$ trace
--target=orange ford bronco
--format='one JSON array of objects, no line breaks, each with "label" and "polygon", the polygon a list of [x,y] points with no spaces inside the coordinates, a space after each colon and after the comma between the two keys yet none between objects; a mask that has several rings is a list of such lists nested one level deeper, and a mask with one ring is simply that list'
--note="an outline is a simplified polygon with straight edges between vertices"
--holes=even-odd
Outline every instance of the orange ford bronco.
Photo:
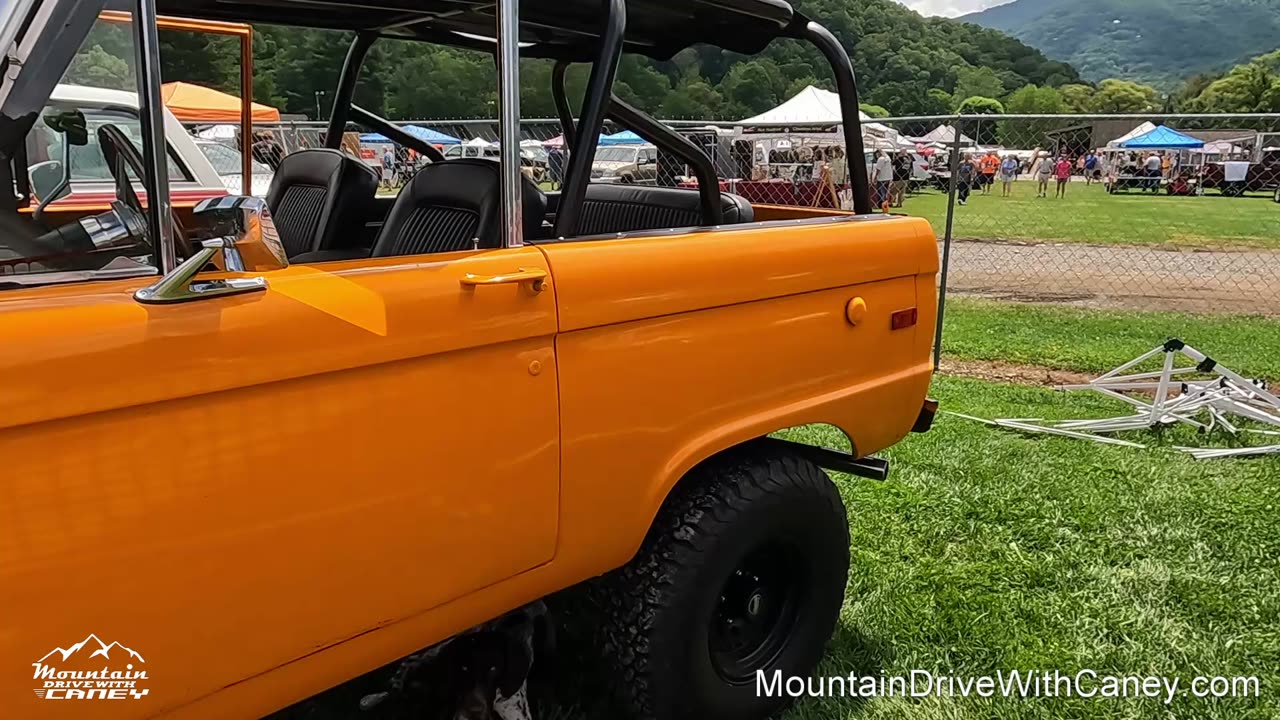
[{"label": "orange ford bronco", "polygon": [[[771,42],[811,42],[830,63],[844,116],[838,137],[850,150],[862,144],[854,71],[833,35],[780,0],[523,0],[259,0],[133,0],[140,137],[107,122],[93,131],[117,190],[112,209],[45,227],[32,222],[22,146],[37,118],[75,145],[88,145],[83,116],[40,113],[105,4],[102,0],[17,0],[0,9],[4,72],[0,86],[0,183],[0,255],[18,261],[0,282],[0,704],[7,717],[257,718],[389,665],[393,679],[363,704],[390,706],[417,664],[478,633],[509,633],[501,681],[481,676],[465,692],[499,717],[518,718],[541,599],[586,584],[599,663],[623,715],[639,718],[766,718],[785,700],[756,692],[757,678],[811,673],[839,617],[850,551],[845,507],[824,468],[882,478],[887,465],[869,456],[928,426],[937,250],[926,221],[870,213],[864,168],[850,164],[853,212],[755,205],[724,191],[704,150],[611,93],[622,52],[664,59],[699,42],[750,55]],[[355,31],[333,98],[327,147],[285,156],[266,196],[212,199],[180,219],[172,210],[161,104],[156,14]],[[398,38],[492,52],[497,62],[501,160],[454,159],[351,102],[362,62],[373,45]],[[562,190],[547,193],[519,173],[519,57],[549,59],[568,154]],[[698,181],[695,189],[590,182],[596,141],[607,120],[684,162]],[[378,177],[339,147],[349,125],[377,131],[431,159],[395,197],[376,196]],[[781,429],[825,422],[847,433],[852,452],[810,447],[769,437]],[[570,109],[563,78],[571,63],[590,66],[582,105]]]}]

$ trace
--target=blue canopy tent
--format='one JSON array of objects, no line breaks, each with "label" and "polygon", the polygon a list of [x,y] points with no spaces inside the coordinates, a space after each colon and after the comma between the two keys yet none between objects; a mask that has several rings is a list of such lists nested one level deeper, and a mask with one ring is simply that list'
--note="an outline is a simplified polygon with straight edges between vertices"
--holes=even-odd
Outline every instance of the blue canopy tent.
[{"label": "blue canopy tent", "polygon": [[[1108,192],[1113,193],[1130,189],[1148,190],[1154,193],[1159,193],[1164,183],[1168,183],[1166,188],[1169,194],[1203,194],[1202,188],[1198,186],[1198,182],[1175,169],[1172,174],[1162,173],[1159,168],[1144,171],[1140,159],[1136,167],[1131,165],[1128,172],[1122,171],[1111,179],[1107,185]],[[1176,150],[1178,167],[1182,166],[1182,151],[1204,148],[1205,142],[1163,125],[1158,125],[1146,132],[1119,143],[1118,147],[1126,150],[1143,151]],[[1201,160],[1201,171],[1203,167],[1203,154]]]},{"label": "blue canopy tent", "polygon": [[[415,125],[404,125],[401,129],[418,139],[437,145],[453,145],[460,144],[461,140],[429,128]],[[360,142],[365,143],[388,143],[393,141],[379,133],[368,133],[360,136]]]},{"label": "blue canopy tent", "polygon": [[1164,125],[1159,125],[1144,134],[1120,143],[1120,147],[1137,150],[1142,149],[1190,149],[1203,148],[1204,142],[1193,137],[1183,134]]},{"label": "blue canopy tent", "polygon": [[601,136],[599,143],[601,145],[640,144],[646,142],[639,136],[630,130],[626,130],[611,135]]}]

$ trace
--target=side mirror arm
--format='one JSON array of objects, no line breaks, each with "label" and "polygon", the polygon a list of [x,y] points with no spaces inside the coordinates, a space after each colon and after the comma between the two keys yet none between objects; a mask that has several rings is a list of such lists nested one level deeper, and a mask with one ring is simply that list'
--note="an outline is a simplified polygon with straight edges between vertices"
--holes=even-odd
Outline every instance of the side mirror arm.
[{"label": "side mirror arm", "polygon": [[287,268],[289,263],[277,234],[266,203],[260,197],[228,196],[203,201],[194,210],[195,218],[222,235],[202,241],[200,250],[152,285],[137,291],[134,296],[137,302],[145,304],[169,304],[267,290],[266,277],[197,280],[197,275],[211,262],[217,261],[226,272],[260,272]]},{"label": "side mirror arm", "polygon": [[233,238],[227,237],[202,241],[202,249],[153,284],[135,292],[134,297],[137,302],[145,304],[169,304],[267,290],[267,279],[263,277],[223,279],[196,280],[196,276],[221,252],[223,266],[230,270],[243,268],[243,261],[235,247]]}]

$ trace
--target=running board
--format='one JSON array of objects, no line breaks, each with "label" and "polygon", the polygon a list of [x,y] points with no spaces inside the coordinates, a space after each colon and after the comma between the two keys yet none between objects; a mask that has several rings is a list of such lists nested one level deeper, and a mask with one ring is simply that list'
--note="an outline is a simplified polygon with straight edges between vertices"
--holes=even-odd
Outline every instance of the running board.
[{"label": "running board", "polygon": [[889,473],[889,460],[872,457],[858,458],[847,452],[770,437],[762,439],[766,443],[785,451],[802,457],[825,469],[880,481],[886,480]]}]

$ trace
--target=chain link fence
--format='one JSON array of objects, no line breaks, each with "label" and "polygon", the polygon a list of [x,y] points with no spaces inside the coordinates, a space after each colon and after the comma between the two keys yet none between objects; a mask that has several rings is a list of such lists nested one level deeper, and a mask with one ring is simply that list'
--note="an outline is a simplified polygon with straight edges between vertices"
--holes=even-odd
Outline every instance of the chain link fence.
[{"label": "chain link fence", "polygon": [[899,211],[929,219],[944,248],[948,292],[1013,300],[1152,310],[1280,315],[1280,115],[1049,116],[1021,115],[890,119],[878,121],[916,142],[916,153],[927,153],[931,183],[910,193]]},{"label": "chain link fence", "polygon": [[[864,147],[850,154],[837,124],[805,113],[750,124],[700,121],[669,121],[669,125],[703,149],[712,160],[723,188],[758,204],[851,209],[850,169],[861,161],[869,174],[874,203],[882,211],[920,216],[932,223],[945,262],[945,292],[1017,301],[1192,312],[1280,316],[1280,115],[1028,115],[905,117],[864,121]],[[697,187],[691,171],[676,158],[611,125],[601,137],[592,171],[592,182]],[[448,157],[497,157],[497,121],[490,119],[399,120],[399,126],[437,146]],[[380,194],[393,194],[428,160],[377,133],[345,133],[342,148],[367,162],[382,178]],[[540,119],[522,123],[521,159],[525,174],[549,192],[559,188],[567,162],[558,120]],[[284,154],[323,145],[324,122],[287,122],[254,126],[255,191],[264,187],[256,173],[270,173]],[[191,132],[237,150],[242,144],[234,129],[192,125]]]}]

